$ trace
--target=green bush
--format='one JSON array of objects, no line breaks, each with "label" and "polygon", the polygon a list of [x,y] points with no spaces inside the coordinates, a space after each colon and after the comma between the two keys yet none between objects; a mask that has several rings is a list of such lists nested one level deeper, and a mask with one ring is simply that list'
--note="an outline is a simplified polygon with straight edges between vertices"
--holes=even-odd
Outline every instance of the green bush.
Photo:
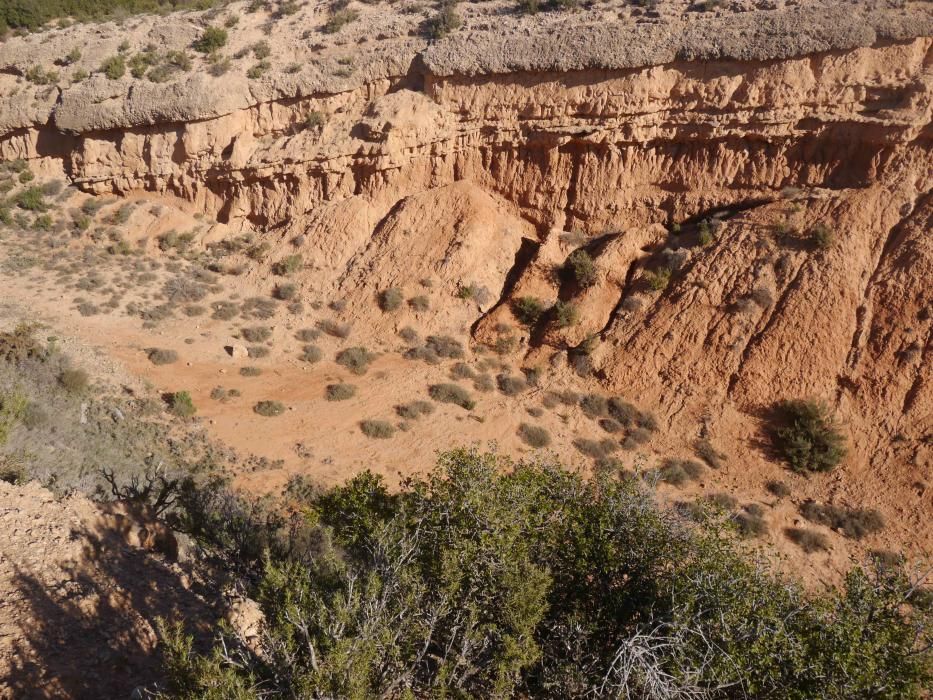
[{"label": "green bush", "polygon": [[577,249],[569,255],[564,264],[563,271],[565,276],[580,288],[592,287],[596,282],[598,278],[598,272],[594,261],[590,255],[583,249]]},{"label": "green bush", "polygon": [[187,391],[178,391],[171,395],[169,401],[169,409],[172,414],[184,418],[192,416],[196,413],[196,408],[190,395]]},{"label": "green bush", "polygon": [[450,383],[442,383],[429,386],[429,395],[433,400],[444,403],[451,403],[459,406],[467,410],[472,410],[475,406],[475,402],[471,397],[468,391],[459,385]]},{"label": "green bush", "polygon": [[661,267],[653,271],[648,269],[643,273],[643,277],[649,288],[653,291],[663,291],[669,286],[672,275],[671,269],[667,267]]},{"label": "green bush", "polygon": [[523,324],[530,327],[535,326],[541,319],[546,312],[548,308],[544,302],[537,297],[527,296],[523,296],[515,300],[512,305],[512,310],[517,319]]},{"label": "green bush", "polygon": [[287,256],[273,266],[273,272],[278,275],[289,275],[295,273],[301,268],[303,261],[303,257],[299,254],[293,254],[288,256]]},{"label": "green bush", "polygon": [[32,229],[38,231],[50,231],[53,226],[53,220],[50,214],[42,214],[35,217],[32,225]]},{"label": "green bush", "polygon": [[240,333],[241,337],[247,342],[256,343],[267,341],[272,336],[272,329],[268,327],[247,327],[241,328]]},{"label": "green bush", "polygon": [[344,401],[352,398],[357,394],[357,389],[355,385],[344,383],[331,384],[326,387],[325,394],[326,401]]},{"label": "green bush", "polygon": [[104,73],[109,80],[117,80],[124,76],[126,71],[126,63],[124,58],[119,55],[115,55],[108,58],[100,65],[100,72]]},{"label": "green bush", "polygon": [[[246,73],[247,78],[252,79],[258,79],[264,75],[272,66],[269,62],[264,60],[258,62],[248,69]],[[276,271],[274,266],[273,272]]]},{"label": "green bush", "polygon": [[534,448],[542,448],[546,447],[551,443],[551,439],[547,430],[539,426],[523,423],[521,423],[517,431],[518,437],[526,444]]},{"label": "green bush", "polygon": [[379,303],[380,309],[384,312],[391,312],[400,308],[404,300],[404,296],[402,290],[396,287],[392,287],[381,292],[379,296]]},{"label": "green bush", "polygon": [[401,417],[407,420],[417,420],[423,416],[431,414],[435,409],[434,405],[429,402],[420,400],[416,400],[407,404],[396,406],[396,413]]},{"label": "green bush", "polygon": [[199,38],[194,42],[193,47],[196,51],[206,54],[216,51],[226,45],[228,36],[226,30],[218,27],[211,26],[206,28]]},{"label": "green bush", "polygon": [[13,427],[25,417],[28,405],[28,399],[22,393],[12,391],[0,393],[0,447],[8,441],[10,433]]},{"label": "green bush", "polygon": [[213,653],[201,653],[179,628],[163,628],[168,697],[255,697],[256,687],[269,697],[480,697],[778,698],[796,700],[816,698],[919,698],[930,679],[929,618],[901,567],[851,570],[837,590],[806,592],[759,559],[751,560],[717,520],[704,518],[692,525],[661,505],[639,480],[615,478],[618,472],[590,480],[542,458],[514,464],[494,454],[460,450],[441,454],[437,471],[425,478],[413,477],[391,492],[373,473],[365,472],[344,485],[307,498],[313,515],[268,526],[268,513],[211,489],[183,497],[186,530],[259,580],[250,593],[260,604],[266,624],[257,653],[230,654],[239,647],[234,635],[223,632]]},{"label": "green bush", "polygon": [[347,8],[343,8],[331,13],[328,19],[322,28],[322,31],[329,34],[339,32],[344,26],[357,20],[359,16],[357,11]]},{"label": "green bush", "polygon": [[442,358],[459,359],[464,358],[464,348],[462,343],[453,337],[444,335],[431,335],[426,338],[426,346],[438,356]]},{"label": "green bush", "polygon": [[307,344],[302,347],[302,354],[300,357],[301,360],[312,364],[320,361],[323,357],[323,352],[317,345]]},{"label": "green bush", "polygon": [[811,400],[793,400],[782,402],[776,410],[780,426],[773,434],[773,441],[776,450],[793,470],[800,473],[812,471],[819,472],[830,471],[844,459],[847,452],[845,436],[840,430],[827,406],[819,402]]},{"label": "green bush", "polygon": [[41,188],[35,186],[26,189],[18,194],[15,199],[17,206],[22,209],[29,211],[40,212],[44,212],[47,208],[44,198],[44,195]]},{"label": "green bush", "polygon": [[359,375],[365,374],[368,370],[371,363],[376,356],[363,347],[351,347],[340,351],[336,356],[336,363],[345,367],[354,374]]},{"label": "green bush", "polygon": [[379,439],[387,439],[392,437],[395,432],[395,427],[390,423],[380,420],[364,420],[360,422],[360,429],[367,437]]},{"label": "green bush", "polygon": [[304,123],[305,127],[309,129],[317,129],[323,127],[325,120],[324,114],[319,111],[311,111],[305,116]]},{"label": "green bush", "polygon": [[882,516],[877,510],[861,508],[850,508],[807,501],[800,508],[800,512],[808,521],[823,525],[842,532],[847,537],[858,540],[862,539],[866,536],[881,531],[884,527],[884,521]]},{"label": "green bush", "polygon": [[73,18],[79,21],[100,21],[111,18],[122,18],[129,14],[158,12],[187,9],[196,9],[205,10],[215,4],[215,0],[0,0],[0,27],[22,28],[34,30],[56,18]]},{"label": "green bush", "polygon": [[147,354],[148,359],[155,365],[163,365],[172,364],[178,361],[179,357],[176,351],[168,349],[163,349],[153,348],[148,351]]},{"label": "green bush", "polygon": [[47,85],[56,83],[59,78],[58,72],[53,70],[47,70],[40,66],[34,66],[26,71],[25,76],[26,80],[34,84],[41,85]]},{"label": "green bush", "polygon": [[715,239],[715,230],[713,224],[708,220],[703,220],[698,227],[698,241],[701,246],[706,246],[712,243]]},{"label": "green bush", "polygon": [[279,401],[269,400],[262,400],[255,404],[253,409],[255,413],[265,417],[276,417],[285,413],[286,409],[285,405]]},{"label": "green bush", "polygon": [[575,305],[569,302],[558,300],[552,308],[554,325],[561,329],[575,325],[579,319],[579,313]]}]

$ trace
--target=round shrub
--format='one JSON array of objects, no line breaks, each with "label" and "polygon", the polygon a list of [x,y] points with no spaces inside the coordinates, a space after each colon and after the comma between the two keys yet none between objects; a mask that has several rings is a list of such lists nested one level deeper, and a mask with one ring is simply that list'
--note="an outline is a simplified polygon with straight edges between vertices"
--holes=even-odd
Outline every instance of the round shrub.
[{"label": "round shrub", "polygon": [[86,371],[79,369],[71,368],[63,370],[59,376],[59,382],[61,386],[71,393],[82,393],[88,388],[89,382],[89,377]]},{"label": "round shrub", "polygon": [[193,416],[196,412],[196,408],[190,395],[187,391],[178,391],[171,395],[169,401],[169,411],[174,415],[183,418]]},{"label": "round shrub", "polygon": [[270,400],[263,400],[254,405],[254,412],[265,417],[274,417],[282,415],[285,412],[286,408],[284,404],[278,401]]},{"label": "round shrub", "polygon": [[517,433],[520,439],[526,444],[534,448],[542,448],[547,446],[551,443],[551,439],[547,430],[539,426],[522,423],[518,428]]},{"label": "round shrub", "polygon": [[390,423],[380,420],[364,420],[360,422],[360,429],[367,437],[379,439],[387,439],[392,437],[395,432],[394,426]]},{"label": "round shrub", "polygon": [[248,342],[255,343],[263,342],[269,339],[272,334],[272,329],[268,327],[245,327],[240,329],[242,338]]},{"label": "round shrub", "polygon": [[431,414],[435,409],[434,405],[429,402],[421,400],[417,400],[406,404],[396,406],[396,413],[401,417],[408,420],[413,420],[418,419],[423,416]]},{"label": "round shrub", "polygon": [[569,302],[558,300],[552,308],[552,317],[554,325],[559,328],[566,328],[575,325],[579,319],[579,313],[575,305]]},{"label": "round shrub", "polygon": [[402,290],[396,287],[392,287],[381,292],[379,296],[379,306],[383,312],[391,312],[400,308],[404,300],[404,296]]},{"label": "round shrub", "polygon": [[595,418],[606,415],[608,411],[608,402],[605,397],[595,394],[587,394],[580,400],[580,406],[586,416],[591,418]]},{"label": "round shrub", "polygon": [[302,349],[302,354],[300,358],[302,361],[314,364],[323,358],[323,352],[318,346],[309,344],[310,345],[304,345]]},{"label": "round shrub", "polygon": [[357,394],[357,389],[355,385],[345,383],[329,384],[325,390],[325,397],[327,401],[344,401],[352,398]]},{"label": "round shrub", "polygon": [[149,350],[147,357],[154,365],[163,365],[172,364],[178,361],[179,357],[176,351],[168,349],[154,349]]},{"label": "round shrub", "polygon": [[785,482],[777,480],[769,480],[765,485],[766,490],[773,495],[779,498],[785,498],[791,495],[791,489]]},{"label": "round shrub", "polygon": [[821,472],[830,471],[844,459],[847,453],[846,440],[829,409],[822,403],[811,400],[793,400],[781,403],[778,408],[778,415],[781,425],[774,433],[773,438],[775,449],[795,472]]},{"label": "round shrub", "polygon": [[368,370],[369,366],[376,356],[363,347],[351,347],[343,350],[338,353],[336,357],[336,362],[347,369],[354,374],[359,375],[365,374]]},{"label": "round shrub", "polygon": [[209,54],[223,47],[227,42],[227,31],[221,28],[212,26],[206,28],[198,39],[194,42],[193,47],[196,51],[206,54]]},{"label": "round shrub", "polygon": [[470,396],[469,392],[457,384],[446,383],[429,386],[429,396],[436,401],[444,403],[451,403],[459,406],[467,410],[472,410],[475,406],[475,402]]},{"label": "round shrub", "polygon": [[440,336],[432,335],[427,337],[426,342],[426,346],[438,356],[442,358],[459,359],[463,358],[464,354],[464,348],[461,342],[450,336]]},{"label": "round shrub", "polygon": [[579,287],[584,288],[592,286],[597,282],[597,271],[595,263],[589,253],[582,249],[577,249],[570,254],[566,260],[563,269],[565,276],[572,281]]},{"label": "round shrub", "polygon": [[316,329],[306,328],[296,331],[295,338],[302,342],[307,343],[317,340],[322,332]]},{"label": "round shrub", "polygon": [[547,310],[547,306],[543,301],[536,297],[530,296],[523,296],[515,300],[512,304],[512,311],[516,318],[523,324],[529,327],[535,326],[541,319]]},{"label": "round shrub", "polygon": [[517,396],[526,390],[528,386],[526,381],[523,377],[501,374],[497,376],[496,381],[499,391],[506,396]]}]

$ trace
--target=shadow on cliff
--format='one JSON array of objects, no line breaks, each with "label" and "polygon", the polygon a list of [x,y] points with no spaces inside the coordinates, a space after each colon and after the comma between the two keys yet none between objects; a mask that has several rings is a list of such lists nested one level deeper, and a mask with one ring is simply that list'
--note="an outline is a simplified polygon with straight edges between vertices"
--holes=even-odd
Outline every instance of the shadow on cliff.
[{"label": "shadow on cliff", "polygon": [[169,622],[182,621],[187,631],[205,643],[210,637],[218,606],[190,584],[184,570],[161,556],[128,545],[121,533],[111,530],[94,531],[73,530],[70,537],[86,539],[82,560],[64,567],[52,589],[37,576],[17,567],[12,600],[20,600],[19,638],[15,644],[9,677],[0,682],[17,699],[41,698],[116,699],[135,697],[134,688],[152,687],[159,681],[161,661],[156,630],[157,617]]}]

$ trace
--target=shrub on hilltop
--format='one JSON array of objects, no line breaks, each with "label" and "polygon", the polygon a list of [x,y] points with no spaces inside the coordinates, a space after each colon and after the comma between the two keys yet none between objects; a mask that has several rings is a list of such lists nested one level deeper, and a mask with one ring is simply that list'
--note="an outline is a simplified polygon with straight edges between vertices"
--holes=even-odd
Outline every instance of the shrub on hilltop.
[{"label": "shrub on hilltop", "polygon": [[226,517],[183,516],[182,523],[207,547],[230,556],[260,582],[253,588],[266,619],[265,635],[249,650],[223,629],[213,653],[201,654],[179,627],[164,627],[169,697],[233,697],[252,698],[261,686],[265,697],[305,697],[450,696],[465,697],[810,698],[918,698],[930,680],[929,616],[900,567],[853,568],[839,590],[808,594],[758,562],[745,559],[729,523],[700,512],[696,525],[658,504],[641,480],[604,477],[589,480],[545,459],[516,463],[472,449],[442,453],[435,473],[409,480],[392,492],[376,475],[365,471],[342,486],[304,496],[305,510],[270,533],[268,514],[237,506],[215,491],[187,500],[204,512],[215,504]]}]

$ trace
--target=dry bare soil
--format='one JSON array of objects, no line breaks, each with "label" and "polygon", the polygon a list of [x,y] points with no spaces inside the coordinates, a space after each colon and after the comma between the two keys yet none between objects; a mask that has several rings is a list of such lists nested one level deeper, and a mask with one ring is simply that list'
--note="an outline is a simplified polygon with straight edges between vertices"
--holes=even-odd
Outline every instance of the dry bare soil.
[{"label": "dry bare soil", "polygon": [[[236,484],[255,493],[278,493],[297,477],[326,486],[369,468],[393,482],[431,466],[436,450],[479,441],[520,456],[542,446],[576,469],[639,472],[674,502],[713,497],[755,525],[748,538],[812,584],[830,583],[868,550],[894,550],[922,560],[933,547],[933,362],[933,156],[933,21],[928,3],[731,2],[707,11],[673,0],[648,11],[623,2],[524,17],[500,1],[462,6],[462,28],[435,42],[423,37],[430,7],[350,3],[359,18],[329,33],[333,10],[311,1],[286,17],[235,2],[218,11],[57,29],[0,43],[0,145],[9,217],[0,234],[4,326],[41,321],[92,375],[122,381],[154,396],[187,390],[197,410],[182,426],[232,450]],[[770,437],[777,403],[798,397],[822,400],[835,414],[850,446],[842,465],[827,473],[797,475],[776,455]],[[858,537],[803,517],[808,501],[874,513],[883,526]],[[225,26],[229,37],[218,53],[206,57],[189,48],[208,26]],[[802,526],[825,534],[829,548],[805,553],[785,532]],[[117,54],[144,70],[110,79],[96,68]],[[28,70],[53,65],[77,45],[81,55],[41,85]],[[39,187],[41,204],[24,207],[21,194]],[[187,68],[173,64],[168,51],[187,51]]]}]

